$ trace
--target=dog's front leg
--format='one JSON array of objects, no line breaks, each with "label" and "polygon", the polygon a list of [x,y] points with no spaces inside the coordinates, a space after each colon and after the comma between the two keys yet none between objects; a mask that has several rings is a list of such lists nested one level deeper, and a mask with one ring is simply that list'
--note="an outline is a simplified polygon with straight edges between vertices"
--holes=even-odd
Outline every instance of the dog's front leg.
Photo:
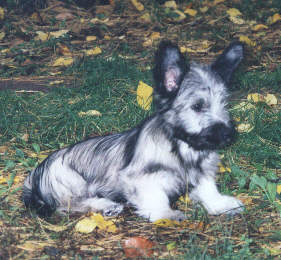
[{"label": "dog's front leg", "polygon": [[210,176],[203,175],[198,181],[194,188],[190,193],[190,197],[193,201],[202,203],[202,204],[208,212],[209,214],[213,215],[226,214],[230,215],[234,215],[243,211],[243,203],[239,200],[234,197],[220,194],[217,188],[215,181],[215,177],[208,175]]},{"label": "dog's front leg", "polygon": [[136,208],[136,212],[138,215],[146,218],[153,222],[160,219],[170,219],[174,220],[181,221],[185,219],[185,215],[180,211],[171,209],[168,195],[171,194],[172,190],[175,187],[174,180],[169,173],[150,173],[132,178],[127,179],[126,187],[130,187],[127,192],[127,197],[129,202]]}]

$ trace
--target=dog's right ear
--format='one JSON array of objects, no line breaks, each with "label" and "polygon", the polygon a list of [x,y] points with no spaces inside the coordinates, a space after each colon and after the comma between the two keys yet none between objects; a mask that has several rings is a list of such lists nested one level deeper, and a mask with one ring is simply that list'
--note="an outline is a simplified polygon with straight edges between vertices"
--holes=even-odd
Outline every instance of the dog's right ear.
[{"label": "dog's right ear", "polygon": [[173,44],[169,41],[162,41],[160,44],[155,56],[154,78],[156,84],[155,89],[156,95],[157,93],[158,98],[168,99],[175,96],[179,88],[185,74],[188,68],[184,57],[177,46]]}]

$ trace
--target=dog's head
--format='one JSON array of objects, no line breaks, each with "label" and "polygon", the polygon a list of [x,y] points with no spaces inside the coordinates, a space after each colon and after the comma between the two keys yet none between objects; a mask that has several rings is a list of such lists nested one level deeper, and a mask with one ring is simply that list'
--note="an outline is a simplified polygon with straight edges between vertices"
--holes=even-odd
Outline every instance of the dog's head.
[{"label": "dog's head", "polygon": [[174,137],[186,142],[196,150],[208,150],[217,149],[229,144],[233,141],[235,130],[228,113],[227,108],[227,86],[233,73],[243,58],[243,45],[239,42],[233,42],[211,65],[200,65],[193,63],[189,66],[184,57],[177,46],[169,42],[162,42],[156,54],[156,64],[154,70],[154,76],[156,83],[154,94],[155,101],[158,108],[159,112],[164,111],[168,122],[173,129]]}]

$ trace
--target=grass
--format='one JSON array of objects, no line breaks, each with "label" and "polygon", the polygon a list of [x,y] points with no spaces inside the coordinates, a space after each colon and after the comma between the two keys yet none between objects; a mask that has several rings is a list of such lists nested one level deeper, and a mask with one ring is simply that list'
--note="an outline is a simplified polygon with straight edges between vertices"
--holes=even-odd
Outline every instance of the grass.
[{"label": "grass", "polygon": [[[123,217],[115,221],[120,231],[116,236],[97,232],[82,235],[75,232],[72,225],[79,217],[61,217],[55,216],[47,220],[57,225],[70,225],[67,231],[59,232],[46,229],[43,222],[35,216],[30,217],[20,200],[21,186],[26,173],[36,166],[48,152],[84,139],[88,136],[124,131],[136,125],[150,113],[140,109],[136,103],[136,88],[138,81],[142,80],[151,85],[151,71],[139,71],[137,63],[129,62],[116,57],[110,60],[102,58],[87,59],[81,64],[74,65],[68,73],[74,74],[84,79],[82,85],[74,88],[59,87],[48,93],[29,93],[0,92],[0,141],[4,150],[0,156],[0,177],[5,179],[0,185],[1,204],[0,217],[0,227],[2,231],[0,235],[0,256],[4,258],[15,256],[26,258],[30,252],[33,259],[48,259],[53,256],[62,256],[68,259],[102,259],[106,256],[125,258],[120,241],[129,236],[145,236],[156,242],[155,254],[168,259],[240,259],[274,259],[274,246],[281,242],[280,225],[280,194],[276,194],[276,186],[280,181],[280,137],[280,108],[270,107],[263,103],[257,104],[253,110],[244,111],[232,109],[233,116],[243,120],[247,118],[255,127],[251,132],[240,135],[236,143],[224,152],[223,163],[231,168],[231,173],[219,174],[220,190],[225,193],[243,196],[249,203],[244,214],[235,218],[215,217],[208,216],[203,209],[178,202],[178,206],[185,211],[191,224],[187,227],[171,228],[167,227],[159,228],[138,218],[128,209]],[[277,93],[280,80],[280,68],[276,72],[270,73],[258,72],[238,73],[232,88],[242,90],[242,97],[246,98],[247,93],[256,91],[268,93]],[[103,115],[94,117],[78,115],[80,111],[97,110]],[[27,241],[38,241],[26,251],[21,251],[18,244],[24,248],[28,247]],[[231,107],[240,102],[242,98],[231,101]],[[166,249],[171,242],[174,246],[172,250]],[[103,250],[97,250],[102,246]],[[86,250],[80,250],[86,246]]]}]

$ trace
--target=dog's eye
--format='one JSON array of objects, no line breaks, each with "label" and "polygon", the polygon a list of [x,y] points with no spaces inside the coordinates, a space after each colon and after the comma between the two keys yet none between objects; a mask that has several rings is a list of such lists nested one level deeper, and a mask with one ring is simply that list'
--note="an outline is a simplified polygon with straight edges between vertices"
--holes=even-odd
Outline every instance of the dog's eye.
[{"label": "dog's eye", "polygon": [[202,111],[202,110],[204,106],[204,101],[203,100],[199,100],[199,101],[192,105],[191,107],[194,111],[198,112]]}]

